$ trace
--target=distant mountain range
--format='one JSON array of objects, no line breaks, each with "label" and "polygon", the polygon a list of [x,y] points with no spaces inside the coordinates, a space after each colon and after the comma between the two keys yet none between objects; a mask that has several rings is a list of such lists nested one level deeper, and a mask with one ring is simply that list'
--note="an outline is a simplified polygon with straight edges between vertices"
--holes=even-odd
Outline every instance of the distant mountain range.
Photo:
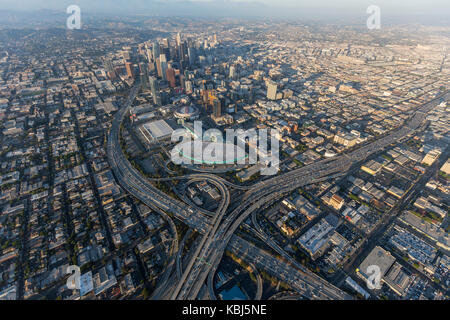
[{"label": "distant mountain range", "polygon": [[[0,27],[10,26],[19,27],[61,24],[67,17],[66,10],[69,5],[76,4],[81,8],[82,16],[86,19],[97,17],[112,18],[117,20],[129,17],[193,17],[216,18],[222,17],[245,18],[287,18],[300,20],[319,21],[330,23],[365,24],[367,17],[366,8],[363,1],[350,9],[342,7],[323,6],[315,8],[309,7],[289,7],[281,5],[282,1],[273,1],[273,5],[268,5],[262,2],[254,1],[224,0],[76,0],[1,0],[0,9]],[[425,24],[446,25],[450,23],[448,17],[448,8],[444,8],[440,13],[409,13],[405,10],[393,15],[382,8],[382,23],[387,24],[418,23]],[[309,6],[315,6],[314,1],[308,1]]]}]

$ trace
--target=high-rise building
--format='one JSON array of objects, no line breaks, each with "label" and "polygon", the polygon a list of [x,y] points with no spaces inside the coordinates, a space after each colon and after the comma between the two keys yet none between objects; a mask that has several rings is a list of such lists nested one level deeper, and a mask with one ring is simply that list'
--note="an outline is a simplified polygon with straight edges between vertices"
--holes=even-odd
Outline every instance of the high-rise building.
[{"label": "high-rise building", "polygon": [[172,51],[174,51],[173,47],[164,47],[163,49],[162,47],[161,54],[164,54],[166,56],[166,60],[168,61],[172,60],[172,59],[174,52]]},{"label": "high-rise building", "polygon": [[153,98],[153,101],[155,105],[160,106],[162,105],[162,101],[160,93],[159,83],[157,79],[156,78],[152,76],[151,78],[150,76],[150,85]]},{"label": "high-rise building", "polygon": [[149,76],[148,67],[147,63],[143,62],[142,61],[139,65],[140,77],[142,86],[144,89],[148,89],[149,87]]},{"label": "high-rise building", "polygon": [[235,79],[236,73],[236,68],[235,66],[231,66],[230,69],[229,77],[232,79]]},{"label": "high-rise building", "polygon": [[269,82],[268,87],[267,94],[267,98],[271,100],[276,100],[277,98],[277,84],[273,82]]},{"label": "high-rise building", "polygon": [[153,43],[152,54],[153,52],[153,59],[155,62],[157,58],[158,59],[161,53],[160,46],[158,42],[154,42],[156,43]]},{"label": "high-rise building", "polygon": [[162,72],[161,67],[160,58],[158,57],[155,62],[156,66],[157,72],[158,77],[162,78]]},{"label": "high-rise building", "polygon": [[185,80],[185,78],[183,74],[180,74],[179,77],[180,87],[184,90],[186,89]]},{"label": "high-rise building", "polygon": [[148,65],[148,69],[151,74],[155,69],[155,64],[154,62],[150,62]]},{"label": "high-rise building", "polygon": [[146,49],[146,56],[147,60],[149,63],[153,61],[152,51],[150,49]]},{"label": "high-rise building", "polygon": [[167,80],[167,71],[168,67],[166,55],[165,54],[161,54],[159,60],[161,73],[161,77],[165,80]]},{"label": "high-rise building", "polygon": [[131,62],[126,62],[125,64],[127,75],[129,78],[133,78],[134,76],[133,66]]},{"label": "high-rise building", "polygon": [[196,49],[193,47],[189,47],[188,49],[189,65],[191,66],[195,65],[196,59]]},{"label": "high-rise building", "polygon": [[192,82],[190,81],[185,81],[185,89],[187,94],[188,92],[188,94],[193,92]]},{"label": "high-rise building", "polygon": [[223,103],[221,98],[218,97],[213,100],[213,114],[214,118],[219,118],[223,115],[222,114]]},{"label": "high-rise building", "polygon": [[182,42],[179,47],[178,49],[179,51],[179,59],[180,63],[184,62],[185,61],[186,49],[186,43],[184,42]]},{"label": "high-rise building", "polygon": [[166,78],[169,83],[169,86],[173,88],[176,86],[175,72],[173,68],[172,67],[168,67],[166,71]]},{"label": "high-rise building", "polygon": [[182,42],[182,38],[180,33],[177,33],[176,40],[176,44],[179,48],[180,47]]},{"label": "high-rise building", "polygon": [[217,98],[213,100],[213,114],[214,118],[220,118],[222,115],[222,104],[220,99],[218,98]]}]

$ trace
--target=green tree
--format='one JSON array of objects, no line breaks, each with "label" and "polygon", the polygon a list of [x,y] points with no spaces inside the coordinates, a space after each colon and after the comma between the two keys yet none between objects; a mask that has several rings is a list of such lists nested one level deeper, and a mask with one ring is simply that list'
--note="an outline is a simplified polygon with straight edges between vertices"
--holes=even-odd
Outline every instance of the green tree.
[{"label": "green tree", "polygon": [[142,293],[144,300],[147,300],[148,299],[150,294],[149,293],[148,289],[146,288],[144,288],[142,292]]}]

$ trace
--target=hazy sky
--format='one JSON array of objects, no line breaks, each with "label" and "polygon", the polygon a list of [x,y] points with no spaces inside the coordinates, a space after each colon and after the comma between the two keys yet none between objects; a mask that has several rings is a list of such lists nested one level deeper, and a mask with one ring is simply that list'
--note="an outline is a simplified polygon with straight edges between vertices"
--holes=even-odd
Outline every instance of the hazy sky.
[{"label": "hazy sky", "polygon": [[150,15],[176,15],[180,14],[193,15],[204,15],[210,13],[214,15],[284,15],[301,16],[311,12],[327,15],[338,14],[358,14],[365,15],[366,8],[370,5],[378,5],[384,14],[399,15],[413,15],[431,16],[436,15],[450,17],[450,0],[0,0],[0,9],[17,10],[26,10],[49,9],[64,11],[71,4],[79,5],[83,12],[102,13],[122,13],[126,14],[135,13]]}]

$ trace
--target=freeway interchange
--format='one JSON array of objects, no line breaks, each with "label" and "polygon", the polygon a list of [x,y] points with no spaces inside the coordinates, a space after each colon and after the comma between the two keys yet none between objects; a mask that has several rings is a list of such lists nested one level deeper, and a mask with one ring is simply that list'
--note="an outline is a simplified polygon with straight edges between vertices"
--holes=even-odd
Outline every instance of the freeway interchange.
[{"label": "freeway interchange", "polygon": [[[164,296],[180,300],[193,300],[197,298],[207,282],[210,297],[214,297],[213,282],[214,275],[226,249],[231,250],[253,265],[275,275],[305,297],[316,299],[351,299],[351,296],[339,289],[297,263],[291,261],[292,266],[283,262],[235,235],[236,231],[243,222],[255,212],[268,206],[299,187],[344,175],[351,167],[373,154],[414,133],[424,121],[427,112],[439,103],[443,97],[448,98],[448,92],[421,106],[410,118],[405,125],[383,137],[346,154],[327,159],[257,183],[249,188],[240,188],[246,191],[238,207],[233,210],[228,210],[231,199],[227,186],[239,188],[219,177],[212,174],[196,174],[180,177],[157,179],[148,179],[142,176],[127,159],[120,147],[119,138],[121,123],[128,112],[140,88],[138,82],[131,90],[126,106],[117,111],[108,136],[107,149],[108,159],[118,183],[131,194],[161,215],[169,224],[174,235],[176,235],[176,227],[167,213],[169,213],[202,235],[185,269],[181,271],[177,236],[174,237],[168,265],[158,287],[152,295],[153,300]],[[150,181],[159,180],[167,181],[175,179],[206,180],[216,186],[222,195],[222,199],[218,209],[212,217],[204,214],[187,204],[170,197],[152,185]],[[267,238],[265,242],[283,256],[287,254]],[[178,265],[175,275],[171,277],[175,265]]]}]

